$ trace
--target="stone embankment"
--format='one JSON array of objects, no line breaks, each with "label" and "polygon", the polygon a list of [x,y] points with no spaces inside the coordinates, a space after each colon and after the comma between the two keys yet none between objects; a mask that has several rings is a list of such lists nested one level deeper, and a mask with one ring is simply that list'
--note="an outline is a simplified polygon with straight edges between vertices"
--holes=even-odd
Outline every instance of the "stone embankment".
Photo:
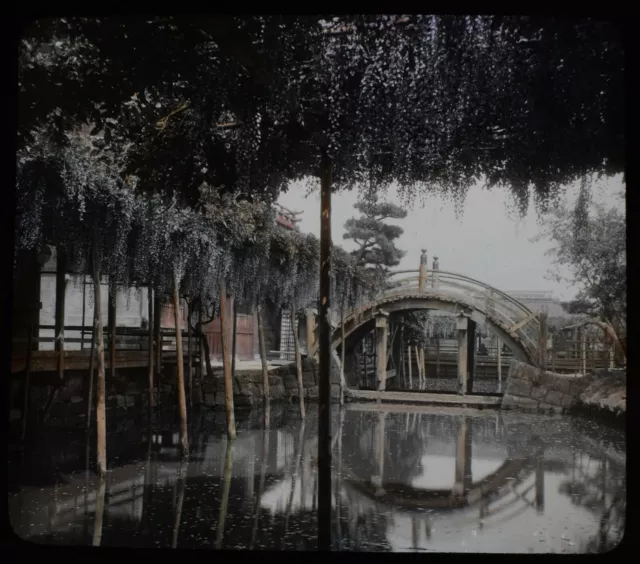
[{"label": "stone embankment", "polygon": [[601,415],[612,416],[617,419],[626,414],[626,375],[619,371],[601,371],[588,375],[566,375],[543,371],[533,366],[514,360],[510,366],[501,407],[505,409],[517,409],[527,411],[562,413],[569,412],[587,412],[593,415]]}]

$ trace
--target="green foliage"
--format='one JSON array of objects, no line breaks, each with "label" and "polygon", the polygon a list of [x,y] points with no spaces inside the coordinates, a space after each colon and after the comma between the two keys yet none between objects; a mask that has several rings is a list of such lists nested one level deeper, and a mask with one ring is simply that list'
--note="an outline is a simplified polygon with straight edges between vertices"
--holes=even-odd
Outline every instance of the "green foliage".
[{"label": "green foliage", "polygon": [[555,256],[555,265],[569,269],[571,276],[566,279],[556,269],[550,273],[555,278],[578,286],[580,290],[576,300],[564,305],[569,313],[586,314],[614,323],[616,330],[623,329],[626,325],[626,222],[624,211],[618,206],[608,206],[592,200],[586,186],[583,186],[575,206],[560,205],[543,217],[543,230],[535,239],[549,239],[555,246],[548,252]]},{"label": "green foliage", "polygon": [[366,201],[356,203],[354,207],[363,215],[359,218],[351,218],[345,222],[343,239],[351,239],[358,245],[358,249],[351,253],[357,263],[368,268],[385,269],[392,266],[397,266],[405,253],[396,247],[394,241],[403,234],[403,229],[396,225],[390,225],[383,223],[387,219],[401,219],[406,217],[407,212],[396,204],[377,202],[373,198]]}]

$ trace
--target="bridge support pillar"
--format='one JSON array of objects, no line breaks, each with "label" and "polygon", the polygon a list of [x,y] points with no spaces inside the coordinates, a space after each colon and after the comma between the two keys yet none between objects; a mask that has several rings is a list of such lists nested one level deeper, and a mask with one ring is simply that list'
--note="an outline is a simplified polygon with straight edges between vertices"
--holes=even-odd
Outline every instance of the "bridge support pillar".
[{"label": "bridge support pillar", "polygon": [[379,311],[376,315],[376,373],[377,387],[378,391],[384,391],[386,387],[387,347],[388,333],[388,318],[389,314],[387,312]]},{"label": "bridge support pillar", "polygon": [[469,314],[459,313],[457,320],[458,344],[458,394],[462,395],[466,394],[467,385],[468,345],[467,346]]},{"label": "bridge support pillar", "polygon": [[467,372],[466,393],[470,394],[473,390],[473,383],[475,374],[476,356],[476,346],[477,342],[476,333],[477,323],[469,318],[468,322],[467,337]]}]

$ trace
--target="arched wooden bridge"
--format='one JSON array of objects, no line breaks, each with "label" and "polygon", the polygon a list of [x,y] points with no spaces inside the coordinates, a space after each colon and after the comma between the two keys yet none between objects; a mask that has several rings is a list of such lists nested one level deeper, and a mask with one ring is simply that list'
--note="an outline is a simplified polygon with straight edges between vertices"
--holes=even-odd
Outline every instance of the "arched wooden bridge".
[{"label": "arched wooden bridge", "polygon": [[[375,300],[361,305],[345,314],[344,321],[345,344],[347,352],[352,351],[355,345],[376,326],[386,330],[386,317],[394,312],[422,310],[438,310],[447,312],[458,317],[459,343],[463,345],[475,329],[476,324],[487,325],[512,351],[516,359],[538,366],[538,349],[540,338],[540,323],[537,314],[524,304],[501,290],[462,274],[445,271],[427,271],[423,269],[394,271],[388,278],[388,289]],[[342,346],[342,327],[338,325],[333,327],[331,342],[333,352]],[[458,361],[466,373],[466,347],[460,345],[461,355]],[[317,334],[309,353],[314,356],[318,350]]]}]

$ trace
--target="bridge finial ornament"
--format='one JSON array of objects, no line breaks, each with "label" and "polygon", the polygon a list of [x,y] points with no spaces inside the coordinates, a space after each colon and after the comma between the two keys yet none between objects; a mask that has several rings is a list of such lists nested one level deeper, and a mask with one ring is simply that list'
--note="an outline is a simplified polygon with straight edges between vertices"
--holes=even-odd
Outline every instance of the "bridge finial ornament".
[{"label": "bridge finial ornament", "polygon": [[427,263],[427,251],[426,249],[422,249],[422,253],[420,257],[420,264],[422,264],[426,265]]}]

